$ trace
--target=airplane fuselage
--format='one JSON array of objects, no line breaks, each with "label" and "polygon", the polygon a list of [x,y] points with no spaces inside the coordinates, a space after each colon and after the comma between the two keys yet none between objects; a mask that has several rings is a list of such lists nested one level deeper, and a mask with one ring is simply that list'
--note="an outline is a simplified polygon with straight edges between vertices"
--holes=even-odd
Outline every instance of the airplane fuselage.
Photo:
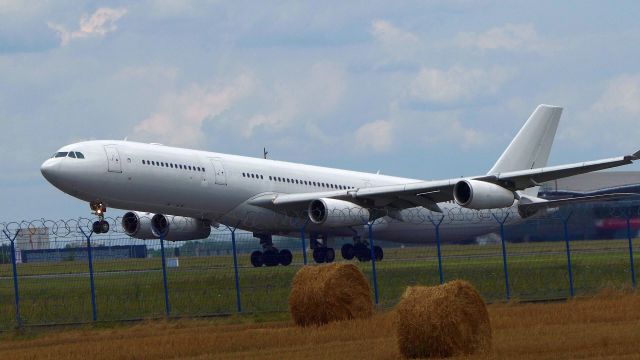
[{"label": "airplane fuselage", "polygon": [[[355,189],[387,185],[410,184],[421,180],[337,169],[263,159],[125,141],[88,141],[65,146],[42,165],[42,172],[53,185],[70,195],[89,202],[98,200],[114,208],[197,218],[254,232],[286,235],[299,234],[304,225],[306,233],[321,233],[333,236],[352,236],[363,233],[365,226],[326,228],[307,222],[304,214],[278,211],[250,204],[250,199],[267,194],[290,194]],[[434,237],[433,226],[429,218],[436,220],[445,215],[442,227],[442,239],[453,240],[473,237],[493,230],[498,227],[494,219],[477,211],[463,208],[452,202],[439,204],[444,213],[433,212],[420,207],[405,210],[412,214],[413,221],[401,222],[386,216],[378,220],[375,225],[376,238],[406,243],[432,241]],[[69,152],[80,152],[83,159],[60,155]],[[473,218],[477,221],[455,221],[462,218]],[[512,222],[520,219],[512,218]]]}]

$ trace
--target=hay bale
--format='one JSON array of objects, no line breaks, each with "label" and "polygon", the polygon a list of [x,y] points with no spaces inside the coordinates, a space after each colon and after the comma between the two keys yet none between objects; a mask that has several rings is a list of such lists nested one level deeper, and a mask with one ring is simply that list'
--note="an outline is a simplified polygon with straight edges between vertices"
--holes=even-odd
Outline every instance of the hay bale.
[{"label": "hay bale", "polygon": [[491,349],[491,327],[486,306],[479,294],[468,282],[457,280],[438,286],[431,287],[419,286],[408,287],[396,309],[397,313],[397,333],[399,349],[404,356],[409,358],[426,357],[445,357],[487,351]]},{"label": "hay bale", "polygon": [[299,270],[293,280],[291,292],[289,298],[289,308],[294,321],[298,326],[320,325],[335,321],[371,317],[373,313],[373,305],[371,297],[371,290],[368,282],[363,273],[354,264],[346,264],[335,263],[319,266],[306,266]]}]

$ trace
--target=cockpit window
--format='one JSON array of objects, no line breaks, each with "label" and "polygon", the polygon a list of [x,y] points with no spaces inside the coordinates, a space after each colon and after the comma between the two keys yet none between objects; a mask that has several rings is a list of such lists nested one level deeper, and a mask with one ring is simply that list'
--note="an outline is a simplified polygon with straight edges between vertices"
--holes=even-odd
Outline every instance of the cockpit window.
[{"label": "cockpit window", "polygon": [[84,155],[80,152],[75,152],[77,158],[79,159],[83,159],[85,158]]},{"label": "cockpit window", "polygon": [[72,151],[68,153],[68,157],[72,158],[76,158],[75,152]]},{"label": "cockpit window", "polygon": [[55,157],[58,158],[66,157],[68,154],[68,152],[59,152],[55,154]]}]

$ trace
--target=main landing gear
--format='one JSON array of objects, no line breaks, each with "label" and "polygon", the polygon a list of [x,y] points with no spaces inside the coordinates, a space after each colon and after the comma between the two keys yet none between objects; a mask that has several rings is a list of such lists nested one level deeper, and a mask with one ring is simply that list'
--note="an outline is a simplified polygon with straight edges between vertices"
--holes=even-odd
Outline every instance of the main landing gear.
[{"label": "main landing gear", "polygon": [[312,234],[310,238],[310,244],[312,249],[312,257],[316,263],[330,263],[334,262],[335,258],[335,250],[331,247],[327,247],[327,239],[324,235],[320,241],[317,235]]},{"label": "main landing gear", "polygon": [[271,234],[254,234],[254,237],[260,238],[260,244],[262,245],[263,251],[256,250],[252,252],[250,257],[251,263],[254,267],[268,266],[269,267],[280,265],[287,266],[291,264],[293,256],[290,250],[286,249],[279,250],[273,246],[272,238]]},{"label": "main landing gear", "polygon": [[[351,260],[357,258],[361,262],[367,262],[371,260],[371,250],[368,243],[363,241],[358,237],[354,237],[354,244],[344,244],[341,249],[341,253],[342,257],[346,260]],[[373,250],[376,262],[383,260],[384,254],[383,249],[378,246],[374,246]]]},{"label": "main landing gear", "polygon": [[108,222],[104,218],[104,214],[106,211],[106,207],[103,202],[97,201],[93,201],[90,203],[90,207],[94,215],[98,216],[99,220],[94,222],[92,225],[92,231],[96,234],[108,233],[110,227]]}]

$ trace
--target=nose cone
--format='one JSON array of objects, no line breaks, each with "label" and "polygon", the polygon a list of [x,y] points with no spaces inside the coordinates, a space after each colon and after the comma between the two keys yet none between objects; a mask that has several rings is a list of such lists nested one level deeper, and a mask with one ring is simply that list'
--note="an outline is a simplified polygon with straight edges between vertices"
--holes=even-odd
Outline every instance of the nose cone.
[{"label": "nose cone", "polygon": [[53,158],[47,160],[42,164],[40,169],[43,176],[52,184],[58,188],[61,181],[62,174],[61,171],[61,163],[60,159]]}]

